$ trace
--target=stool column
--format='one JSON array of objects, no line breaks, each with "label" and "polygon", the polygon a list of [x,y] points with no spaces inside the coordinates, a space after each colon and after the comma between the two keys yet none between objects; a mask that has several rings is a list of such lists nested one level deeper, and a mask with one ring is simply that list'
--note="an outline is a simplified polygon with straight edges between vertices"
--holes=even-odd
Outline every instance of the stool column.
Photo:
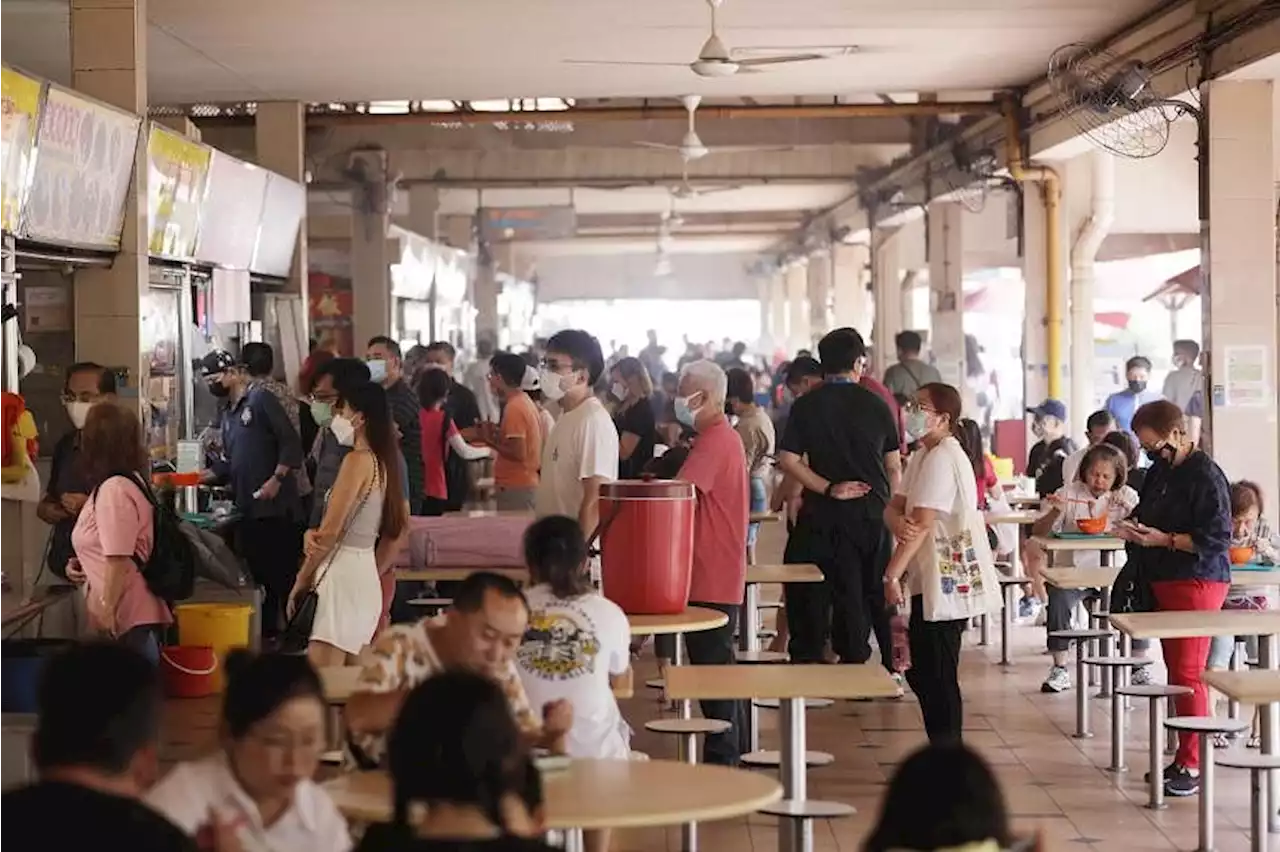
[{"label": "stool column", "polygon": [[1076,670],[1077,686],[1076,690],[1077,712],[1077,729],[1073,737],[1083,739],[1092,737],[1089,722],[1088,687],[1086,683],[1087,676],[1087,669],[1084,663],[1086,647],[1088,640],[1076,640]]},{"label": "stool column", "polygon": [[[697,764],[697,748],[696,735],[691,733],[679,737],[677,741],[678,745],[678,759],[691,765]],[[698,852],[698,834],[696,821],[681,825],[682,852]]]},{"label": "stool column", "polygon": [[1165,790],[1163,779],[1163,756],[1161,752],[1160,742],[1165,716],[1165,701],[1170,699],[1154,697],[1149,700],[1149,799],[1147,807],[1153,810],[1161,810],[1166,807],[1164,799]]},{"label": "stool column", "polygon": [[1199,843],[1197,852],[1213,852],[1215,836],[1214,816],[1213,811],[1215,774],[1213,734],[1202,731],[1199,735],[1200,771],[1199,814]]},{"label": "stool column", "polygon": [[[1277,742],[1277,728],[1280,723],[1280,706],[1273,702],[1263,705],[1259,708],[1260,724],[1261,750],[1263,754],[1274,755],[1278,753]],[[1280,830],[1277,819],[1276,775],[1274,771],[1266,771],[1263,787],[1265,805],[1270,831],[1274,833]],[[1259,636],[1259,668],[1269,670],[1275,670],[1280,662],[1277,653],[1277,635]]]},{"label": "stool column", "polygon": [[1011,664],[1009,655],[1010,637],[1013,604],[1013,590],[1018,587],[1010,584],[1003,584],[1002,589],[1004,600],[1004,606],[1001,613],[1001,654],[1000,665],[1007,666]]},{"label": "stool column", "polygon": [[[785,801],[801,803],[807,799],[807,751],[805,717],[805,698],[782,698],[779,703],[781,736],[780,751],[780,772]],[[811,820],[801,818],[782,818],[786,823],[779,826],[779,836],[786,839],[783,852],[813,852],[813,837]]]},{"label": "stool column", "polygon": [[[1117,688],[1112,691],[1111,704],[1112,715],[1111,726],[1111,764],[1108,769],[1115,773],[1122,773],[1128,771],[1125,762],[1124,745],[1126,720],[1125,715],[1125,698]],[[1118,680],[1121,676],[1118,670],[1115,675]]]}]

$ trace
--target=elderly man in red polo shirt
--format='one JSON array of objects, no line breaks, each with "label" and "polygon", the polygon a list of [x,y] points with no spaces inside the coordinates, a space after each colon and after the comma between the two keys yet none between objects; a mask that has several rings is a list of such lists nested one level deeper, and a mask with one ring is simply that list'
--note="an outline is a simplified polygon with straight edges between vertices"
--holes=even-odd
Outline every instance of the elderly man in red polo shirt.
[{"label": "elderly man in red polo shirt", "polygon": [[[712,361],[702,360],[687,364],[681,371],[675,406],[677,420],[697,433],[678,478],[694,484],[697,498],[694,532],[693,567],[689,603],[727,613],[729,622],[719,629],[685,634],[684,639],[691,664],[728,664],[734,661],[733,635],[745,592],[746,548],[749,515],[748,478],[742,441],[724,414],[727,386],[726,372]],[[739,762],[744,734],[744,704],[739,701],[701,701],[703,716],[728,721],[733,727],[726,732],[705,738],[704,762],[732,766]]]}]

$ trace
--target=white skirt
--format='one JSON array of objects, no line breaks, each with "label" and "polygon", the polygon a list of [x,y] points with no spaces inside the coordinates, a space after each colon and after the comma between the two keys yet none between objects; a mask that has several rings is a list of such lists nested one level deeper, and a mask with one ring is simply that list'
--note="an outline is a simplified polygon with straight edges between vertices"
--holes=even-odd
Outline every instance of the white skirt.
[{"label": "white skirt", "polygon": [[349,654],[356,655],[371,642],[381,614],[382,593],[373,549],[361,549],[339,546],[323,576],[317,589],[318,599],[316,615],[311,635],[311,640],[325,642]]}]

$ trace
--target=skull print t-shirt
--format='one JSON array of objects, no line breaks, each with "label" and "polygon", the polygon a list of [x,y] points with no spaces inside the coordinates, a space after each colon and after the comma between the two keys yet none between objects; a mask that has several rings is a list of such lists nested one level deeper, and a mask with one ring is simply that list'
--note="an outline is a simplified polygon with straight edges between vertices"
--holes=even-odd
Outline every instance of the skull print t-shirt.
[{"label": "skull print t-shirt", "polygon": [[531,587],[527,594],[530,611],[529,626],[516,656],[519,675],[531,703],[536,706],[564,698],[573,705],[573,724],[566,741],[568,755],[580,758],[627,758],[629,754],[629,730],[622,718],[610,685],[610,675],[623,675],[630,666],[630,631],[627,617],[616,604],[595,592],[572,598],[557,598],[547,584]]}]

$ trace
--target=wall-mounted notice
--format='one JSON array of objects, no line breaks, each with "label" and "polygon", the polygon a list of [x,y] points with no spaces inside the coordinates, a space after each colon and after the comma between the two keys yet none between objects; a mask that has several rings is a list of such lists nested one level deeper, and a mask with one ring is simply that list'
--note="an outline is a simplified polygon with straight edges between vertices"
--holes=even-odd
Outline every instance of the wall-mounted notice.
[{"label": "wall-mounted notice", "polygon": [[150,255],[181,260],[194,259],[206,183],[209,172],[212,149],[154,123],[150,128],[147,147],[148,177],[148,208],[150,220],[148,251]]},{"label": "wall-mounted notice", "polygon": [[274,173],[269,173],[266,194],[253,261],[250,268],[255,273],[283,278],[290,274],[295,247],[300,227],[306,212],[306,191],[303,185]]},{"label": "wall-mounted notice", "polygon": [[5,232],[16,233],[20,223],[21,206],[27,189],[38,121],[43,83],[4,66],[0,71],[0,170],[4,176],[0,193],[0,226]]},{"label": "wall-mounted notice", "polygon": [[1268,383],[1268,366],[1269,348],[1263,345],[1248,345],[1244,346],[1227,346],[1223,347],[1224,375],[1224,404],[1228,406],[1253,407],[1266,407],[1270,400],[1270,391]]},{"label": "wall-mounted notice", "polygon": [[269,172],[214,149],[211,162],[195,255],[198,260],[237,269],[249,269],[252,261],[263,209]]},{"label": "wall-mounted notice", "polygon": [[133,167],[141,121],[138,117],[50,84],[40,118],[31,188],[24,209],[19,235],[31,240],[72,247],[113,250],[119,248],[125,200]]}]

